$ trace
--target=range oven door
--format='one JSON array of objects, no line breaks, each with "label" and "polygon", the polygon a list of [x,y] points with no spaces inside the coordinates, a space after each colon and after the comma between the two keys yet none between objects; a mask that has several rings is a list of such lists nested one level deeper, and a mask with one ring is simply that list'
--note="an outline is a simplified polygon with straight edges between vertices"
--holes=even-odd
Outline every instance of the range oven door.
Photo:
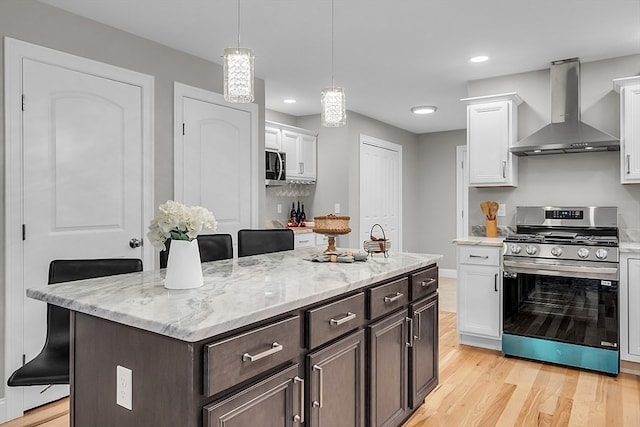
[{"label": "range oven door", "polygon": [[504,259],[503,280],[503,353],[616,374],[619,367],[618,271],[616,264],[606,267],[600,274],[597,267],[564,266],[554,269],[538,265],[534,268]]}]

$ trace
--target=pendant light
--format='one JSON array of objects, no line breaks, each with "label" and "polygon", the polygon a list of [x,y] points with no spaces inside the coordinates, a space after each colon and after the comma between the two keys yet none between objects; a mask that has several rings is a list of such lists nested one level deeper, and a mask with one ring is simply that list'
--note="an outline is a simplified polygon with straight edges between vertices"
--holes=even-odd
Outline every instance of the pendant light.
[{"label": "pendant light", "polygon": [[334,83],[334,0],[332,0],[331,5],[331,87],[324,88],[321,92],[321,125],[325,127],[339,127],[346,124],[346,101],[344,88],[335,86]]},{"label": "pendant light", "polygon": [[224,49],[223,71],[224,79],[224,99],[229,102],[242,103],[251,103],[254,99],[254,61],[255,57],[252,48],[240,48],[240,0],[237,0],[237,31],[237,47],[229,48]]}]

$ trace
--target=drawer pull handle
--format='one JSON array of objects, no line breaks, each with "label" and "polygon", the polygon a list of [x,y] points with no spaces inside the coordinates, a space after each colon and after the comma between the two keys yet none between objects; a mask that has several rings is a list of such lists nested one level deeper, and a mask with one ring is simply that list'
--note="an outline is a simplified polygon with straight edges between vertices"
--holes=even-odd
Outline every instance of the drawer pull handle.
[{"label": "drawer pull handle", "polygon": [[300,423],[304,423],[304,412],[305,408],[304,393],[304,379],[301,378],[297,376],[295,377],[294,378],[294,383],[300,383],[300,391],[299,395],[300,399],[300,415],[295,415],[294,417],[294,421],[296,421]]},{"label": "drawer pull handle", "polygon": [[400,299],[404,296],[402,293],[398,292],[395,292],[397,293],[393,296],[385,296],[384,298],[384,302],[387,303],[391,303],[396,301]]},{"label": "drawer pull handle", "polygon": [[421,287],[428,287],[435,283],[437,279],[431,278],[427,281],[422,281],[421,283]]},{"label": "drawer pull handle", "polygon": [[347,312],[346,316],[338,320],[331,318],[329,323],[333,326],[338,326],[350,321],[356,318],[356,314],[351,312]]},{"label": "drawer pull handle", "polygon": [[316,364],[317,365],[313,365],[313,370],[319,372],[319,400],[315,400],[312,402],[312,406],[315,407],[322,408],[323,404],[323,370],[320,366]]},{"label": "drawer pull handle", "polygon": [[283,350],[283,346],[275,341],[271,347],[271,348],[261,353],[255,355],[251,355],[248,353],[244,353],[242,357],[242,361],[248,361],[253,362],[281,351]]},{"label": "drawer pull handle", "polygon": [[471,254],[470,253],[469,258],[474,258],[487,259],[490,257],[487,255],[477,255]]}]

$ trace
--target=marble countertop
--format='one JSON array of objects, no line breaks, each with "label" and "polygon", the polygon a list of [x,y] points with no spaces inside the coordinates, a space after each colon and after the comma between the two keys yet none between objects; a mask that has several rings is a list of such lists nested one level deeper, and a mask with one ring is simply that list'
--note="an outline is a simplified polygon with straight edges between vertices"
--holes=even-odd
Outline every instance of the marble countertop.
[{"label": "marble countertop", "polygon": [[495,237],[471,236],[461,238],[457,238],[452,241],[454,244],[463,245],[491,246],[502,247],[504,238],[504,236]]},{"label": "marble countertop", "polygon": [[620,253],[640,253],[640,242],[621,242],[619,246]]},{"label": "marble countertop", "polygon": [[165,270],[156,270],[31,288],[27,290],[27,296],[76,311],[189,342],[194,342],[321,301],[399,275],[434,264],[442,255],[391,252],[388,259],[378,255],[365,262],[349,263],[316,263],[303,259],[319,252],[319,248],[302,248],[295,250],[213,262],[203,264],[204,286],[190,290],[167,290],[163,284]]}]

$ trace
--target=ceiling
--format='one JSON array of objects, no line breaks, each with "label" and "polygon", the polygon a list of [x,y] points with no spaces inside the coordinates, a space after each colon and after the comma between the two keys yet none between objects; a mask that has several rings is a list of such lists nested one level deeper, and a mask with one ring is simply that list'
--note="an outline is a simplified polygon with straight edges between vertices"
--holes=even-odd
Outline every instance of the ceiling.
[{"label": "ceiling", "polygon": [[[346,88],[347,109],[418,134],[465,128],[465,106],[459,100],[467,95],[466,81],[548,68],[552,60],[578,57],[584,62],[640,53],[640,0],[335,0],[334,39],[334,85]],[[240,46],[253,48],[256,56],[256,76],[265,80],[266,108],[296,116],[320,114],[320,89],[331,85],[331,0],[240,0]],[[40,0],[46,3],[220,64],[223,49],[237,45],[237,0]],[[425,116],[411,115],[410,108],[417,105],[436,105],[439,111]],[[469,63],[469,57],[485,54],[491,58],[486,63]],[[284,98],[296,98],[297,104],[283,104]]]}]

